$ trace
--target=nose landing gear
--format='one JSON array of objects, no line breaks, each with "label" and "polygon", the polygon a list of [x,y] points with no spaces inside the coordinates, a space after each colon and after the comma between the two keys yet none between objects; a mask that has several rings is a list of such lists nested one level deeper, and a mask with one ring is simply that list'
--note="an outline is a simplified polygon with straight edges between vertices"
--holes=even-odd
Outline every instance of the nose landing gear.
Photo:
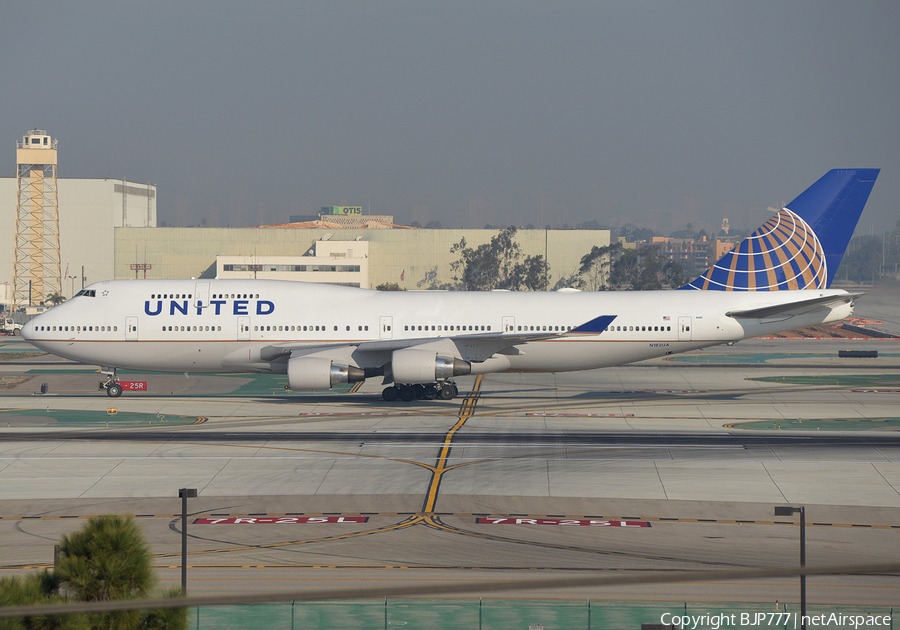
[{"label": "nose landing gear", "polygon": [[106,384],[107,395],[112,398],[116,398],[121,396],[123,389],[121,385],[114,381],[113,381]]},{"label": "nose landing gear", "polygon": [[115,398],[122,396],[123,388],[116,380],[116,368],[101,367],[101,372],[107,376],[107,381],[99,383],[99,390],[106,390],[108,397]]}]

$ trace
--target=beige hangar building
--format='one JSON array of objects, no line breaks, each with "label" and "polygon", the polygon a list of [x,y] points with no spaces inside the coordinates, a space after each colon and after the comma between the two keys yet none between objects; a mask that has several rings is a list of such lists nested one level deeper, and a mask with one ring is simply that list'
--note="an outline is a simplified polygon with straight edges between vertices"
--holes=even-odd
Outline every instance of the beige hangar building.
[{"label": "beige hangar building", "polygon": [[[452,282],[451,263],[460,257],[450,252],[452,246],[465,238],[468,247],[474,248],[491,240],[500,230],[476,229],[442,229],[288,228],[284,227],[226,228],[141,228],[124,227],[115,229],[115,278],[161,278],[243,278],[288,279],[374,288],[383,283],[397,283],[402,290],[428,289]],[[610,234],[608,230],[519,230],[515,236],[523,256],[544,255],[550,267],[550,286],[580,269],[580,259],[594,247],[609,246]],[[149,268],[137,270],[138,264]]]}]

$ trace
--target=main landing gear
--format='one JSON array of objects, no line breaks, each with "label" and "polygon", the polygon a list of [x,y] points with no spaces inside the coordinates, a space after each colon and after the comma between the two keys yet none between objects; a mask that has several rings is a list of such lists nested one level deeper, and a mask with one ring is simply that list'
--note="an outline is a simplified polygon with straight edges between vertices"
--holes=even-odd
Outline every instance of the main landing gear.
[{"label": "main landing gear", "polygon": [[441,383],[421,384],[396,384],[384,389],[382,393],[383,401],[392,402],[398,399],[408,402],[418,399],[432,400],[436,399],[447,400],[451,400],[458,395],[458,388],[454,382],[450,381],[445,381]]}]

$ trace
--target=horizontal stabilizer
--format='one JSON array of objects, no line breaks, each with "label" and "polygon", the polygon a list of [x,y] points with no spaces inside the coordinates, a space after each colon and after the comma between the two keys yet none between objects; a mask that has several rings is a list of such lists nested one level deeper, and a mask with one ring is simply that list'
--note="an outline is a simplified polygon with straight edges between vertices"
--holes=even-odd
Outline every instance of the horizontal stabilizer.
[{"label": "horizontal stabilizer", "polygon": [[851,302],[865,294],[860,293],[824,296],[812,298],[781,304],[739,311],[732,311],[726,312],[726,316],[734,318],[749,319],[760,319],[774,317],[789,317],[808,312],[817,308],[837,306]]}]

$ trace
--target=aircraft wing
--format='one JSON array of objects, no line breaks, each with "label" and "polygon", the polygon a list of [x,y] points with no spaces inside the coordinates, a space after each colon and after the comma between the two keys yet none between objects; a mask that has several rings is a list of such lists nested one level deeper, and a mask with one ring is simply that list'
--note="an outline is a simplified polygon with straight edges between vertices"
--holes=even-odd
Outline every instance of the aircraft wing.
[{"label": "aircraft wing", "polygon": [[306,355],[333,351],[339,348],[350,349],[354,352],[377,353],[389,353],[395,350],[418,346],[445,346],[450,342],[454,345],[463,359],[470,361],[482,361],[505,349],[528,342],[572,335],[599,334],[614,320],[616,316],[605,315],[596,318],[570,331],[560,332],[494,332],[477,334],[451,335],[436,338],[430,337],[395,339],[386,339],[374,341],[350,342],[344,345],[338,344],[300,344],[296,343],[274,344],[260,349],[260,358],[265,361],[272,361],[291,355]]},{"label": "aircraft wing", "polygon": [[282,357],[334,352],[341,348],[354,352],[373,353],[390,353],[396,350],[418,346],[445,346],[453,344],[463,359],[473,361],[483,360],[500,351],[522,343],[561,336],[565,333],[544,333],[518,334],[497,332],[493,333],[452,336],[433,338],[419,338],[387,339],[375,341],[351,342],[344,344],[305,344],[289,343],[266,346],[260,349],[260,358],[265,361],[274,361]]},{"label": "aircraft wing", "polygon": [[841,295],[832,295],[805,299],[787,303],[744,310],[727,311],[725,316],[741,319],[761,319],[773,317],[781,317],[786,318],[805,313],[823,307],[832,307],[851,302],[865,294],[862,293],[850,293]]}]

